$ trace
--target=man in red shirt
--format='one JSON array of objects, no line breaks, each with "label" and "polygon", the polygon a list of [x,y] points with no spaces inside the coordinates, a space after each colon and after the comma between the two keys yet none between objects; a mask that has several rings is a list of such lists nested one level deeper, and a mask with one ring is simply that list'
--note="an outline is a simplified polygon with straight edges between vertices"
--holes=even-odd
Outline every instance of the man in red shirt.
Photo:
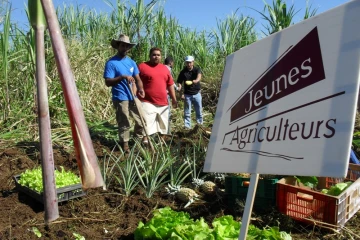
[{"label": "man in red shirt", "polygon": [[151,135],[158,132],[162,134],[167,134],[168,130],[168,118],[169,114],[167,94],[167,89],[172,100],[173,108],[177,108],[177,104],[173,79],[167,67],[161,63],[161,49],[155,47],[150,50],[150,60],[142,63],[138,66],[143,84],[143,88],[146,89],[146,94],[144,98],[138,96],[143,105],[144,117],[148,134]]}]

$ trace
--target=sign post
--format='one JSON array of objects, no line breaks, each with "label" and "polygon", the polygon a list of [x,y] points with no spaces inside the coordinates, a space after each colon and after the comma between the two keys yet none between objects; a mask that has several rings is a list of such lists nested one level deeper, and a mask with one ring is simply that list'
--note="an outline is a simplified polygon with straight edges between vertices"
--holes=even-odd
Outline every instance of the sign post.
[{"label": "sign post", "polygon": [[356,31],[360,23],[360,0],[347,3],[290,27],[241,49],[227,57],[215,119],[204,168],[205,172],[251,173],[250,189],[247,196],[242,228],[241,239],[245,239],[256,189],[258,174],[341,177],[346,176],[350,152],[359,89],[360,69],[360,31]]},{"label": "sign post", "polygon": [[259,176],[259,174],[251,174],[250,181],[250,183],[247,195],[246,202],[242,219],[242,222],[240,232],[239,239],[246,239],[246,237],[248,230],[249,222],[250,224],[251,214],[252,210],[255,199],[256,190],[258,182]]}]

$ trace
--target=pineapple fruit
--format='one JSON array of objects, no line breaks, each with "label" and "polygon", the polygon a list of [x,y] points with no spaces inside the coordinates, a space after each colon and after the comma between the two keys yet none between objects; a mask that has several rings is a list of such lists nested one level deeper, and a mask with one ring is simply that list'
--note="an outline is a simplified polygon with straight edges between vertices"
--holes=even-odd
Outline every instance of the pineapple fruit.
[{"label": "pineapple fruit", "polygon": [[180,190],[175,193],[175,197],[181,201],[184,202],[188,202],[192,200],[193,199],[198,197],[198,194],[193,190],[189,188],[180,188]]},{"label": "pineapple fruit", "polygon": [[216,192],[217,191],[217,187],[215,183],[211,181],[205,181],[201,179],[194,178],[192,181],[192,183],[195,187],[200,189],[200,191],[206,194],[212,194]]},{"label": "pineapple fruit", "polygon": [[198,199],[199,195],[193,190],[189,188],[183,188],[180,186],[176,186],[169,184],[168,183],[168,187],[166,187],[168,194],[175,195],[176,198],[183,202],[184,202],[188,203],[183,207],[185,208],[187,207],[196,200]]},{"label": "pineapple fruit", "polygon": [[205,181],[200,187],[201,192],[204,192],[206,194],[213,194],[217,189],[217,187],[215,183],[210,181]]}]

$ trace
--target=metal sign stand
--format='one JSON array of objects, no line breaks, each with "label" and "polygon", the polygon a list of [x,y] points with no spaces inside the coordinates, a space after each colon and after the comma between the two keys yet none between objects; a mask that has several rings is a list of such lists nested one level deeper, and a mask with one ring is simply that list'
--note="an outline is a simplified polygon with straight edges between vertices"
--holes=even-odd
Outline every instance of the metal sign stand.
[{"label": "metal sign stand", "polygon": [[255,198],[257,187],[259,176],[259,174],[251,174],[249,189],[248,189],[245,207],[242,219],[242,222],[239,236],[238,240],[246,240],[247,233],[248,231],[248,227],[250,222],[253,205]]}]

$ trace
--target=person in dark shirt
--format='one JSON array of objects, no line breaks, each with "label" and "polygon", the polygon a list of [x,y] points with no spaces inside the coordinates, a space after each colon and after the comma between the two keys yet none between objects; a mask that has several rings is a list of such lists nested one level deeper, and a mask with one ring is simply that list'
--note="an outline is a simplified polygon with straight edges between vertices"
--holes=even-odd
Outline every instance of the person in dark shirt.
[{"label": "person in dark shirt", "polygon": [[191,126],[191,106],[193,105],[195,110],[197,123],[203,125],[202,106],[202,101],[200,81],[202,76],[201,69],[194,66],[194,56],[185,56],[185,66],[178,76],[177,82],[179,91],[183,88],[184,90],[184,127],[190,130]]}]

